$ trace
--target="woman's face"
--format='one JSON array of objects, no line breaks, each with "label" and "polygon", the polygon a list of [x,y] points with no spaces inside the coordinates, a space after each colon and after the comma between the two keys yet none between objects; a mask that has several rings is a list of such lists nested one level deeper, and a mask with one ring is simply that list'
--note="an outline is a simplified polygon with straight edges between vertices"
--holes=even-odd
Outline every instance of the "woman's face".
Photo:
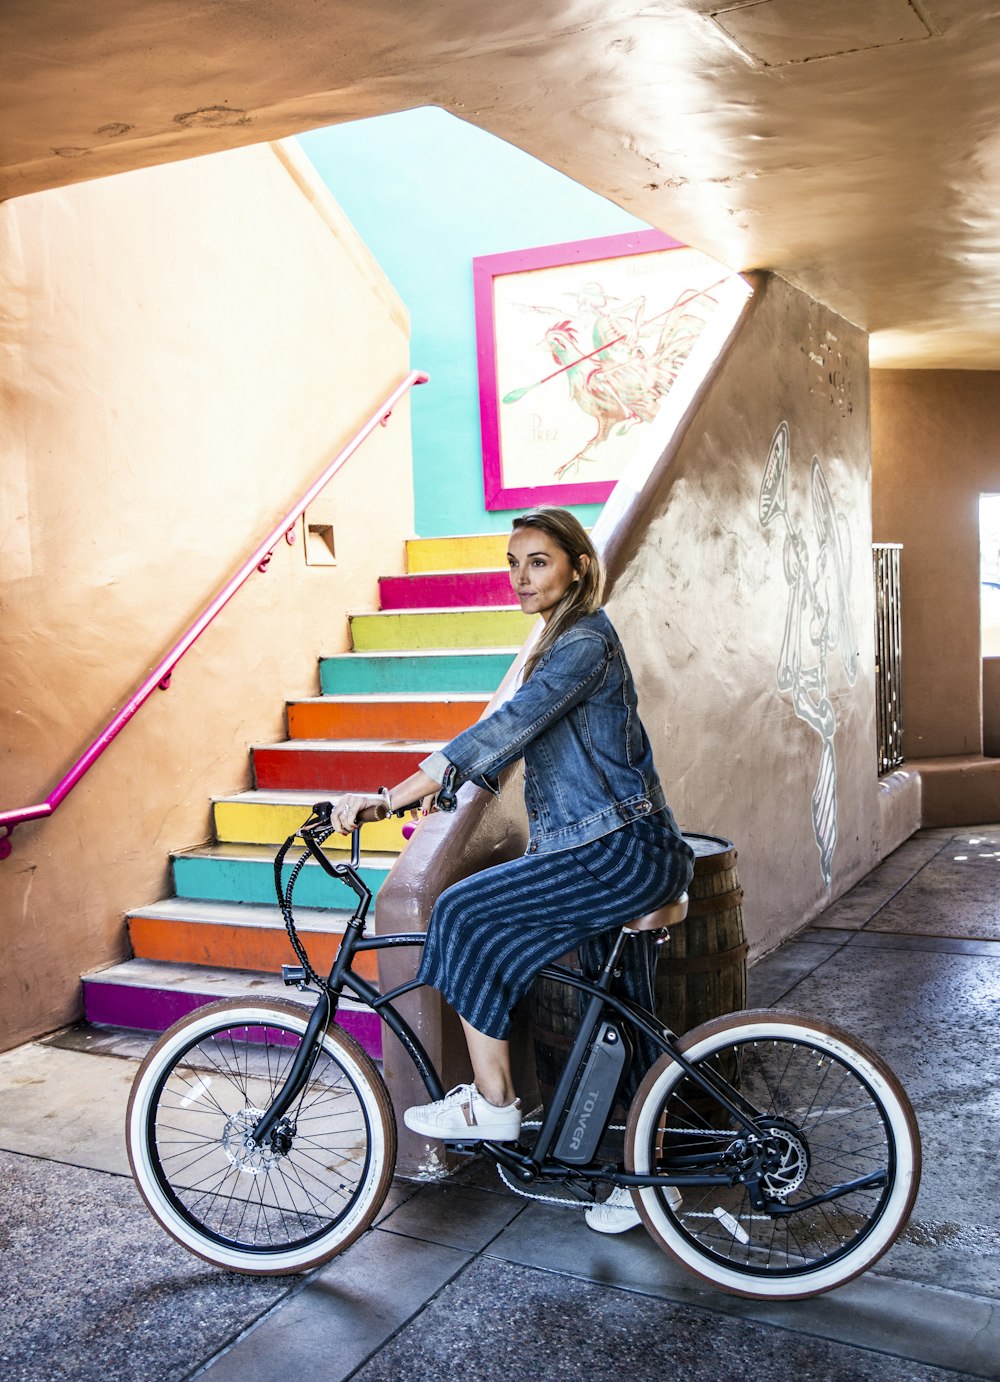
[{"label": "woman's face", "polygon": [[[508,543],[508,558],[511,584],[524,613],[539,614],[546,623],[578,574],[569,557],[554,539],[539,529],[524,527],[513,530]],[[580,573],[586,570],[590,558],[583,554],[579,557]]]}]

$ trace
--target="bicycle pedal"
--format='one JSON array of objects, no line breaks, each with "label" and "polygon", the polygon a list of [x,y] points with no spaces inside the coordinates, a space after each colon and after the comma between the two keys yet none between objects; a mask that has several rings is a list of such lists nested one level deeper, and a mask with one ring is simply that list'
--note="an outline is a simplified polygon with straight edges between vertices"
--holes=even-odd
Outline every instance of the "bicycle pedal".
[{"label": "bicycle pedal", "polygon": [[283,983],[287,986],[304,985],[306,978],[306,973],[304,967],[294,965],[282,964],[281,968],[281,972]]}]

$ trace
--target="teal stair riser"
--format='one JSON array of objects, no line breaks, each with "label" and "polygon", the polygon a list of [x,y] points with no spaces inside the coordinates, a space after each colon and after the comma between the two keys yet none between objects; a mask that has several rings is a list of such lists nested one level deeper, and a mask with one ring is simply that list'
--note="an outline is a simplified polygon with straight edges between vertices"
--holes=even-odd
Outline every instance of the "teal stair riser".
[{"label": "teal stair riser", "polygon": [[323,659],[320,664],[320,681],[322,694],[433,693],[494,692],[514,660],[514,653],[465,654],[461,653],[409,657],[404,654],[373,657],[357,652],[334,658]]},{"label": "teal stair riser", "polygon": [[[276,918],[280,921],[273,881],[273,869],[270,863],[258,861],[175,858],[172,862],[174,886],[177,897],[227,902],[274,905]],[[325,875],[318,867],[308,866],[302,870],[296,882],[294,896],[295,906],[353,909],[355,898],[350,889]],[[387,875],[387,869],[368,869],[361,867],[361,878],[375,895]]]}]

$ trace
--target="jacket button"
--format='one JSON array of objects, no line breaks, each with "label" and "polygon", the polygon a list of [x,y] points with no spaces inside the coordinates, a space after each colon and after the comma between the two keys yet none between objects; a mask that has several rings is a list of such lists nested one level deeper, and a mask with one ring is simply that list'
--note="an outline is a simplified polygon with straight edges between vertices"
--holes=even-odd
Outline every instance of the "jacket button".
[{"label": "jacket button", "polygon": [[533,853],[537,852],[538,848],[538,844],[535,842],[531,842],[529,846],[529,852]]},{"label": "jacket button", "polygon": [[636,803],[636,811],[641,814],[645,814],[649,812],[651,808],[651,802],[644,800]]},{"label": "jacket button", "polygon": [[533,819],[538,819],[539,813],[537,809],[532,809],[530,814]]}]

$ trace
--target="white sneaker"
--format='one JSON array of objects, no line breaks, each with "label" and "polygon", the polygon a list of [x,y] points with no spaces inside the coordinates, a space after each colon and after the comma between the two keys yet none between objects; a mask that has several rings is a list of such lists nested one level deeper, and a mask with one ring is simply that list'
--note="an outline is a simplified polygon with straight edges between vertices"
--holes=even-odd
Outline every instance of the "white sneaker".
[{"label": "white sneaker", "polygon": [[[641,1220],[628,1187],[614,1187],[606,1200],[589,1208],[586,1212],[585,1217],[588,1227],[598,1232],[609,1234],[624,1233],[639,1225]],[[668,1187],[665,1192],[670,1208],[676,1212],[682,1203],[682,1195],[676,1187]]]},{"label": "white sneaker", "polygon": [[521,1106],[518,1098],[506,1106],[498,1107],[485,1100],[474,1083],[456,1087],[440,1100],[406,1109],[402,1118],[407,1127],[422,1135],[446,1141],[515,1141],[519,1135],[521,1123]]}]

